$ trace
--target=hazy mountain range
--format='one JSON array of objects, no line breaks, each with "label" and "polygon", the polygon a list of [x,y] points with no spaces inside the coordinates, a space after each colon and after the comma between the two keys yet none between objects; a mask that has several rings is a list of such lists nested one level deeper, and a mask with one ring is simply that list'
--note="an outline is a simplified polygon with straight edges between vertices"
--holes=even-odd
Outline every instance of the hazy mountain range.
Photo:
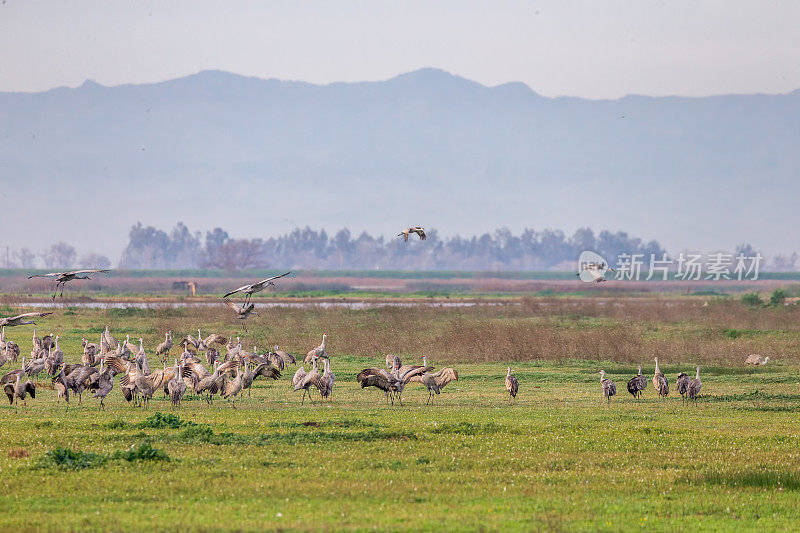
[{"label": "hazy mountain range", "polygon": [[423,69],[380,82],[338,83],[321,86],[301,82],[255,79],[213,70],[156,84],[105,87],[89,81],[77,88],[59,88],[36,94],[0,93],[0,199],[3,203],[0,246],[41,248],[63,240],[83,251],[101,252],[116,260],[127,243],[127,231],[137,221],[167,229],[180,220],[198,231],[223,226],[235,237],[266,237],[308,225],[334,232],[341,227],[390,236],[407,225],[423,225],[445,235],[476,235],[504,226],[513,229],[551,227],[571,232],[580,227],[626,231],[646,239],[658,239],[669,251],[730,249],[745,240],[765,251],[782,252],[800,249],[793,227],[800,223],[800,90],[784,95],[736,95],[699,98],[630,96],[617,100],[542,97],[521,82],[489,87],[434,69]]}]

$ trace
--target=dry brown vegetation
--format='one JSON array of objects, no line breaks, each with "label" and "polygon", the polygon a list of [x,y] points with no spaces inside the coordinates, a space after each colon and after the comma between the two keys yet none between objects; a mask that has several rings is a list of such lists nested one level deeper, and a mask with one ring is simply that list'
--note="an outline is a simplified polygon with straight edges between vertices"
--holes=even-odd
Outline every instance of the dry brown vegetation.
[{"label": "dry brown vegetation", "polygon": [[[318,344],[324,331],[329,334],[329,351],[335,356],[362,356],[379,360],[390,351],[410,360],[426,355],[434,362],[472,362],[586,359],[648,364],[655,355],[670,363],[684,363],[740,365],[751,352],[768,356],[777,363],[797,364],[800,351],[800,307],[795,305],[772,308],[749,308],[732,299],[713,300],[703,307],[704,299],[686,298],[618,298],[594,299],[532,298],[505,302],[477,303],[470,307],[446,307],[415,305],[408,307],[382,307],[360,310],[312,307],[259,308],[260,316],[250,321],[246,334],[224,306],[137,310],[79,310],[75,318],[79,325],[77,332],[96,335],[106,323],[119,335],[130,332],[135,339],[144,335],[146,347],[153,348],[170,328],[177,338],[200,327],[205,335],[216,332],[226,336],[239,335],[247,348],[255,344],[264,349],[278,344],[301,355]],[[58,318],[62,309],[47,327],[56,330],[66,326],[67,317]]]}]

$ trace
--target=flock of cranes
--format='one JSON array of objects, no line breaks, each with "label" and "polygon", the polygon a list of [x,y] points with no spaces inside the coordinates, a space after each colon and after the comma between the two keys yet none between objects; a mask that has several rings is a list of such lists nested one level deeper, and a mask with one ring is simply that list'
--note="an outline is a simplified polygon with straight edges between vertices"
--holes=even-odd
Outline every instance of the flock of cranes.
[{"label": "flock of cranes", "polygon": [[[676,389],[681,396],[683,402],[690,400],[696,401],[700,393],[702,384],[700,378],[700,367],[697,365],[695,379],[691,379],[687,374],[680,372],[676,380]],[[654,357],[655,366],[652,384],[659,397],[664,398],[669,395],[669,382],[665,375],[661,372],[657,357]],[[642,374],[642,366],[638,365],[638,374],[630,379],[627,384],[628,392],[635,398],[641,398],[641,394],[647,387],[647,380]],[[616,383],[605,377],[605,370],[599,371],[602,396],[610,406],[611,396],[616,395],[617,391]]]},{"label": "flock of cranes", "polygon": [[[80,363],[66,363],[60,336],[51,334],[40,337],[33,329],[30,356],[22,355],[20,368],[8,372],[0,378],[0,385],[13,406],[27,405],[27,397],[36,397],[36,385],[31,378],[39,378],[43,373],[51,379],[57,403],[64,399],[68,410],[71,396],[81,403],[84,391],[99,400],[98,409],[105,410],[105,401],[117,381],[124,400],[145,408],[158,391],[162,391],[175,407],[179,407],[186,393],[193,393],[211,405],[216,394],[228,401],[233,409],[246,389],[249,396],[254,381],[259,378],[278,380],[287,366],[297,364],[297,357],[275,345],[274,351],[259,352],[254,345],[252,353],[244,349],[240,338],[233,339],[214,333],[204,337],[198,328],[196,337],[188,333],[175,345],[172,331],[165,332],[164,340],[153,351],[163,362],[162,368],[151,369],[142,337],[132,343],[130,333],[118,341],[106,326],[97,343],[82,338],[83,352]],[[451,367],[437,371],[422,358],[423,365],[403,365],[400,358],[390,354],[386,359],[387,369],[366,368],[356,378],[362,388],[375,387],[383,390],[388,401],[402,403],[403,390],[410,382],[420,382],[429,392],[428,403],[450,382],[458,379],[458,373]],[[332,396],[336,379],[331,367],[331,359],[326,346],[328,335],[323,333],[322,342],[307,353],[302,364],[311,364],[309,371],[301,364],[292,378],[292,391],[303,391],[301,406],[307,397],[314,404],[313,391],[324,401]],[[19,361],[21,353],[20,345],[7,338],[4,327],[0,331],[0,366]],[[170,355],[174,346],[183,352],[174,358]]]},{"label": "flock of cranes", "polygon": [[[161,369],[151,370],[141,337],[138,344],[132,343],[128,333],[124,342],[115,340],[107,326],[97,344],[82,339],[83,352],[80,364],[65,364],[59,335],[38,338],[34,329],[30,358],[22,357],[22,366],[0,377],[0,383],[11,404],[27,403],[27,397],[35,398],[36,386],[29,378],[44,372],[51,376],[57,401],[65,400],[68,406],[70,394],[81,402],[83,391],[92,391],[92,398],[99,398],[99,409],[105,409],[105,399],[113,388],[115,376],[119,376],[120,388],[125,399],[146,407],[155,393],[162,389],[174,406],[178,406],[189,389],[212,405],[214,395],[218,394],[236,409],[236,400],[246,388],[249,396],[253,381],[259,377],[278,380],[286,366],[298,364],[295,356],[277,347],[260,354],[255,346],[252,353],[243,349],[238,337],[236,343],[216,333],[203,338],[198,328],[198,336],[187,335],[177,344],[183,351],[170,367],[166,364],[174,344],[171,330],[165,333],[165,340],[153,351],[164,363]],[[421,365],[403,365],[399,356],[388,354],[385,361],[386,368],[365,368],[355,378],[362,388],[374,387],[384,392],[387,404],[397,401],[402,407],[402,394],[408,383],[419,382],[428,390],[427,406],[450,382],[458,380],[457,370],[448,367],[435,371],[423,355]],[[333,394],[335,379],[326,345],[327,335],[323,334],[321,343],[306,354],[302,364],[311,366],[308,371],[301,365],[292,378],[293,392],[302,391],[301,406],[307,397],[313,402],[312,389],[316,389],[323,401]],[[275,285],[274,281],[292,273],[286,272],[232,290],[223,296],[226,305],[234,312],[246,331],[246,319],[257,314],[251,296]],[[8,362],[17,362],[21,352],[19,345],[5,338],[5,327],[35,324],[34,318],[45,317],[53,312],[33,312],[0,319],[0,368]],[[106,269],[87,269],[34,275],[28,277],[53,277],[56,282],[53,300],[60,289],[62,298],[65,284],[76,279],[92,279],[86,274],[110,272]],[[699,365],[692,380],[687,373],[679,372],[675,385],[684,402],[697,399],[702,386]],[[669,395],[669,381],[661,371],[656,356],[652,384],[660,398]],[[637,375],[628,380],[627,389],[634,398],[639,398],[648,385],[640,364]],[[601,392],[608,405],[617,392],[616,384],[600,369]],[[520,383],[508,367],[505,379],[509,405],[516,400]],[[596,282],[605,281],[604,274],[609,268],[603,263],[589,263],[583,269],[589,271]],[[427,238],[423,227],[409,227],[398,234],[407,242],[411,233],[423,240]],[[744,363],[750,365],[765,365],[770,359],[753,354]],[[227,300],[233,294],[245,294],[242,305]],[[205,366],[198,355],[205,352]],[[323,368],[320,375],[317,362],[321,360]],[[223,346],[226,354],[219,354]]]}]

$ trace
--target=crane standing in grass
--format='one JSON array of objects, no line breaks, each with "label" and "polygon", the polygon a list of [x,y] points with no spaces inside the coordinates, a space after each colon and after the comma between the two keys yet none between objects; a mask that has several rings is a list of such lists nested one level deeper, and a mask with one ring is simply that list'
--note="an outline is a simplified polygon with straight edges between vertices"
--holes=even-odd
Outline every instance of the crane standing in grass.
[{"label": "crane standing in grass", "polygon": [[518,381],[516,377],[511,375],[510,367],[507,367],[507,374],[505,380],[505,388],[509,393],[509,397],[508,402],[510,406],[513,397],[515,401],[518,391],[519,385]]},{"label": "crane standing in grass", "polygon": [[617,389],[616,384],[612,380],[605,378],[605,371],[601,370],[599,373],[601,377],[601,390],[605,398],[610,406],[610,400],[612,396],[616,395]]},{"label": "crane standing in grass", "polygon": [[638,367],[638,374],[632,378],[628,381],[627,388],[630,394],[636,398],[640,398],[642,392],[646,387],[646,378],[642,374],[642,368],[640,364]]},{"label": "crane standing in grass", "polygon": [[687,392],[689,399],[696,401],[701,389],[701,381],[699,375],[700,368],[699,365],[696,369],[696,377],[689,383]]},{"label": "crane standing in grass", "polygon": [[676,382],[676,388],[677,392],[681,395],[683,401],[685,404],[686,396],[691,379],[686,373],[682,372],[678,374]]},{"label": "crane standing in grass", "polygon": [[660,397],[664,397],[668,396],[669,392],[669,387],[667,379],[664,375],[660,370],[657,357],[654,358],[655,363],[655,367],[654,376],[652,381],[654,387],[658,393]]}]

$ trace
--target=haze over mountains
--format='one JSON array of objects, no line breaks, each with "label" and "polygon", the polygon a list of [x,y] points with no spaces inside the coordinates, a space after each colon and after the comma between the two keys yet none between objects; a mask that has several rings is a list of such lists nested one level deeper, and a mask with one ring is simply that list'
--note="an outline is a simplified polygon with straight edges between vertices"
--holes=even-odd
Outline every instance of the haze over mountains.
[{"label": "haze over mountains", "polygon": [[157,84],[104,87],[89,81],[77,88],[60,88],[36,94],[0,93],[0,199],[3,203],[2,246],[42,248],[58,240],[117,259],[127,243],[128,229],[138,221],[168,230],[180,220],[192,229],[205,230],[220,226],[236,237],[270,237],[299,226],[393,235],[403,226],[421,224],[446,236],[479,234],[505,226],[518,233],[523,227],[625,231],[646,239],[657,239],[668,251],[731,249],[743,241],[767,252],[789,252],[800,248],[794,228],[799,222],[800,90],[786,95],[744,95],[697,98],[632,96],[613,101],[542,97],[523,84],[511,83],[492,88],[434,69],[423,69],[380,82],[341,83],[319,86],[300,82],[254,79],[213,70]]}]

